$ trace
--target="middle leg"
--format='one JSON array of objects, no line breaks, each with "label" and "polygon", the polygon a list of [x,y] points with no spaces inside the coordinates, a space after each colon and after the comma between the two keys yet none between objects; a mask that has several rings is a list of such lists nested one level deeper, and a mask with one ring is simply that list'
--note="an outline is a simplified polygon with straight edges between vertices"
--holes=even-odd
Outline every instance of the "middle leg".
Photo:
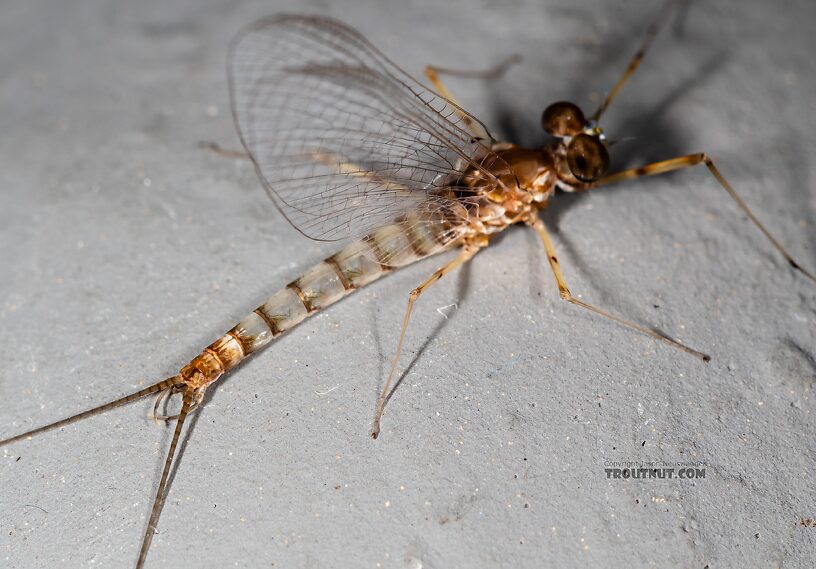
[{"label": "middle leg", "polygon": [[569,290],[556,255],[554,246],[542,220],[536,219],[532,227],[539,235],[545,247],[549,262],[557,282],[561,298],[569,302],[602,316],[661,341],[701,359],[706,362],[710,360],[710,356],[691,348],[656,331],[641,325],[626,320],[580,300],[574,297]]}]

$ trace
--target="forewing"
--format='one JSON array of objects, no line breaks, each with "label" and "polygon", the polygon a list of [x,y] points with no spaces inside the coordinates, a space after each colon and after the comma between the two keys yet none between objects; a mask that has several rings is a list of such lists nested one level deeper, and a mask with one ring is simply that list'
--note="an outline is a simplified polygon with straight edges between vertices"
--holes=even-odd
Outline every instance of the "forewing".
[{"label": "forewing", "polygon": [[[426,212],[457,208],[437,191],[454,183],[468,166],[478,167],[490,154],[490,141],[475,139],[462,125],[461,109],[426,89],[385,57],[354,29],[328,18],[280,14],[249,26],[233,43],[230,55],[229,74],[232,110],[240,136],[268,193],[291,224],[311,239],[333,241],[363,234],[414,211],[424,212],[418,218],[434,224],[439,220]],[[465,196],[467,188],[449,195]]]}]

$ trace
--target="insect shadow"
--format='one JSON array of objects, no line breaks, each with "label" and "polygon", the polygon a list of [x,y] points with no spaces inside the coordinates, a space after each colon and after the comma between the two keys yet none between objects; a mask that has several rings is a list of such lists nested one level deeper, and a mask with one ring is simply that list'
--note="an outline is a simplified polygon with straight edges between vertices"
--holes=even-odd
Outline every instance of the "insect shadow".
[{"label": "insect shadow", "polygon": [[[731,58],[728,48],[723,48],[708,57],[692,76],[666,92],[660,100],[649,105],[632,103],[639,97],[635,88],[622,95],[630,103],[617,108],[613,139],[619,140],[612,147],[612,171],[620,170],[636,164],[644,164],[701,149],[691,148],[678,123],[679,117],[670,116],[671,108],[700,86],[711,80],[726,66]],[[632,31],[643,26],[633,26],[622,32],[603,34],[605,38],[581,64],[582,70],[567,87],[549,97],[544,104],[558,100],[587,101],[587,94],[605,88],[609,82],[606,76],[615,74],[620,66],[621,53],[634,52],[641,34]],[[537,120],[522,120],[513,102],[508,100],[502,86],[503,78],[484,83],[488,98],[486,116],[495,127],[494,135],[525,147],[540,147],[554,140],[541,130]],[[577,271],[585,275],[592,274],[591,287],[605,303],[613,296],[603,284],[602,275],[594,274],[568,236],[559,231],[562,216],[578,203],[586,198],[586,192],[561,193],[558,200],[540,214],[545,221],[559,236],[563,249]],[[685,41],[687,35],[685,27],[691,1],[684,2],[672,25],[676,41]],[[646,191],[642,184],[632,183],[615,188],[615,192],[628,191]],[[642,310],[642,305],[628,307],[633,315]],[[667,177],[688,174],[672,172]],[[620,303],[623,299],[615,298],[615,302]]]},{"label": "insect shadow", "polygon": [[[723,49],[708,57],[694,76],[671,90],[645,113],[640,105],[630,105],[630,110],[618,118],[616,130],[621,133],[622,141],[615,145],[613,168],[622,169],[635,162],[648,163],[690,151],[677,125],[677,120],[667,115],[673,105],[720,72],[730,59],[729,52]],[[488,96],[488,109],[485,115],[496,128],[494,135],[522,146],[539,147],[554,140],[539,128],[536,121],[521,121],[513,103],[502,97],[503,77],[484,83]],[[598,89],[597,81],[612,69],[617,70],[621,52],[634,51],[630,44],[638,41],[640,34],[614,34],[606,39],[598,50],[604,55],[600,58],[592,57],[588,71],[582,71],[581,76],[592,78],[593,85],[582,79],[564,92],[563,100],[581,100],[586,98],[586,94]],[[560,221],[564,213],[585,197],[585,192],[563,193],[557,202],[540,214],[560,237],[564,249],[579,272],[588,275],[592,272],[570,239],[559,231]],[[447,319],[441,319],[411,358],[386,399],[386,404],[413,368],[428,346],[447,324]],[[683,2],[685,9],[678,14],[674,27],[675,36],[682,39],[685,35],[685,21],[691,1]],[[469,264],[462,271],[458,299],[464,300],[470,276]],[[592,288],[606,301],[611,295],[593,274]],[[631,307],[631,314],[642,310],[642,306]],[[506,235],[501,233],[494,240],[501,241]],[[630,184],[626,190],[631,191],[638,185]],[[628,46],[621,51],[620,45]]]}]

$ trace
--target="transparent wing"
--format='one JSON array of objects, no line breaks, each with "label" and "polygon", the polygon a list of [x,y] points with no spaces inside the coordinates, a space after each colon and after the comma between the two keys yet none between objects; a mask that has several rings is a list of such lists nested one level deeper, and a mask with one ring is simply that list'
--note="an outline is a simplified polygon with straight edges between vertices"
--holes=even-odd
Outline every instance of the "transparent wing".
[{"label": "transparent wing", "polygon": [[[280,15],[258,21],[238,36],[230,50],[229,75],[232,109],[239,135],[268,193],[291,224],[311,239],[332,241],[360,235],[413,213],[412,224],[443,223],[437,213],[456,211],[455,219],[461,220],[463,208],[456,201],[466,200],[470,188],[456,188],[457,181],[468,167],[480,168],[485,159],[496,160],[489,149],[492,141],[474,138],[462,124],[462,110],[422,86],[391,62],[355,30],[330,18],[293,15]],[[443,234],[455,239],[456,232],[449,215]]]}]

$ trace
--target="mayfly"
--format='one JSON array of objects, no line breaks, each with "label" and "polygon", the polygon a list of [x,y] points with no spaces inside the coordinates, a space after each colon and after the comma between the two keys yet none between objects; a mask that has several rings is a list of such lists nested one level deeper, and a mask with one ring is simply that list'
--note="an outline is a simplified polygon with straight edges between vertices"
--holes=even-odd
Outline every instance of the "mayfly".
[{"label": "mayfly", "polygon": [[626,320],[579,299],[570,292],[547,229],[537,212],[548,206],[557,191],[584,191],[622,181],[703,164],[741,209],[792,267],[814,282],[816,278],[799,265],[761,223],[705,154],[691,154],[609,174],[609,143],[598,122],[638,66],[659,28],[653,23],[634,58],[595,111],[587,117],[575,103],[557,102],[544,109],[541,126],[554,140],[540,148],[526,148],[493,139],[486,125],[460,107],[439,79],[446,70],[429,67],[425,72],[435,91],[413,79],[352,28],[329,18],[279,14],[252,24],[235,39],[230,50],[229,79],[232,111],[241,141],[263,185],[286,219],[306,237],[323,241],[349,240],[347,245],[287,285],[205,349],[175,375],[116,400],[65,419],[0,441],[4,446],[155,394],[154,416],[167,396],[181,395],[181,407],[176,415],[159,417],[176,423],[135,566],[143,568],[165,500],[169,475],[187,416],[202,404],[205,393],[219,378],[301,321],[391,271],[440,252],[456,250],[457,254],[410,292],[390,370],[376,403],[371,436],[377,438],[384,407],[395,376],[414,302],[435,282],[472,259],[496,235],[513,224],[525,224],[540,237],[562,299],[706,361],[710,357],[647,327]]}]

